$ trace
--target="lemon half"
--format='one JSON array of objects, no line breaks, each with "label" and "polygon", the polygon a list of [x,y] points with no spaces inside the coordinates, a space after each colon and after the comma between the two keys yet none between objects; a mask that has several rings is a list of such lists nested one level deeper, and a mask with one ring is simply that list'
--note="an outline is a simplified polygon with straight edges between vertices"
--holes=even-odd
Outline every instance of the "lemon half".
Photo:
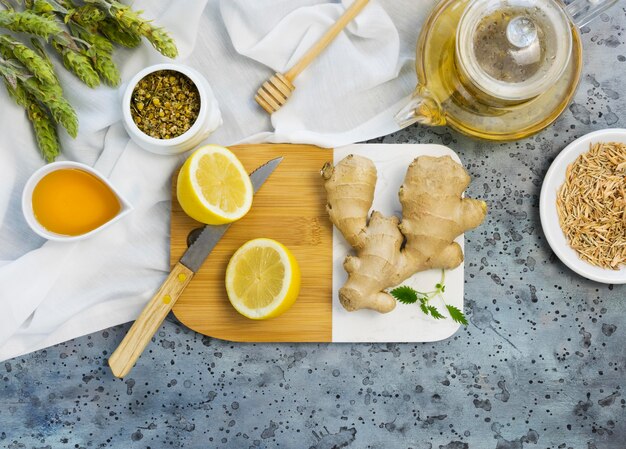
[{"label": "lemon half", "polygon": [[243,217],[251,209],[253,196],[253,187],[249,177],[242,164],[232,152],[226,148],[215,145],[206,145],[196,150],[186,161],[179,172],[177,186],[177,198],[184,212],[195,220],[206,224],[217,225],[233,222]]},{"label": "lemon half", "polygon": [[279,316],[290,308],[297,298],[300,290],[301,276],[298,264],[292,253],[280,243],[270,239],[260,238],[248,242],[239,248],[232,257],[227,267],[225,281],[227,294],[232,305],[239,313],[251,319],[258,320],[273,318]]}]

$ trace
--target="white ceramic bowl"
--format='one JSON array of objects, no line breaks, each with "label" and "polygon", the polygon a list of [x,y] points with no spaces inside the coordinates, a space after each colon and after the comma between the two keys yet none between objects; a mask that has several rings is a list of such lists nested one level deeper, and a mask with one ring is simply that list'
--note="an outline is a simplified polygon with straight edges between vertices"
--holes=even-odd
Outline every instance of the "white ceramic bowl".
[{"label": "white ceramic bowl", "polygon": [[[84,164],[68,161],[49,163],[33,173],[27,182],[23,190],[22,197],[22,208],[23,214],[28,224],[33,231],[39,235],[49,240],[61,242],[73,242],[83,240],[90,237],[113,224],[132,211],[133,208],[106,178],[94,169]],[[42,226],[37,220],[34,213],[32,205],[32,196],[35,187],[43,177],[52,172],[61,169],[69,169],[67,168],[79,169],[87,172],[95,176],[107,185],[117,197],[121,205],[120,212],[113,218],[99,227],[87,233],[75,236],[70,236],[53,233]]]},{"label": "white ceramic bowl", "polygon": [[[223,123],[217,101],[207,80],[195,70],[186,66],[168,63],[150,66],[137,73],[130,81],[126,87],[122,98],[123,120],[124,125],[129,135],[134,142],[143,148],[154,153],[165,155],[182,153],[196,147],[204,140],[217,128]],[[131,114],[131,102],[133,90],[140,80],[151,73],[163,70],[167,70],[179,72],[186,76],[194,83],[198,90],[200,98],[200,108],[198,116],[191,128],[183,134],[171,139],[159,139],[149,136],[140,130],[133,120]]]},{"label": "white ceramic bowl", "polygon": [[626,129],[606,129],[593,132],[583,136],[569,144],[557,157],[548,171],[542,185],[540,201],[540,212],[542,228],[551,247],[554,252],[566,266],[582,276],[598,282],[612,284],[626,284],[626,267],[616,270],[604,269],[590,264],[579,257],[575,250],[570,247],[560,226],[556,205],[557,192],[565,180],[565,175],[568,165],[574,162],[578,156],[590,150],[590,144],[600,142],[617,142],[626,144]]}]

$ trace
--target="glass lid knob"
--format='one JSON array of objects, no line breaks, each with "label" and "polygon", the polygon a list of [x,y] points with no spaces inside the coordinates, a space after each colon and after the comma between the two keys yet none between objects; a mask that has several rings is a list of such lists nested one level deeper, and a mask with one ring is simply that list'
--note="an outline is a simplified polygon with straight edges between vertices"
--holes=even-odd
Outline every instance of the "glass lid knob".
[{"label": "glass lid knob", "polygon": [[534,22],[528,18],[521,15],[510,20],[506,29],[506,36],[509,43],[518,48],[524,48],[528,47],[537,41],[537,29]]},{"label": "glass lid knob", "polygon": [[456,62],[464,77],[471,85],[489,96],[499,100],[520,101],[536,97],[544,92],[557,81],[564,71],[569,61],[572,47],[572,33],[570,20],[558,0],[469,0],[460,18],[456,33]]}]

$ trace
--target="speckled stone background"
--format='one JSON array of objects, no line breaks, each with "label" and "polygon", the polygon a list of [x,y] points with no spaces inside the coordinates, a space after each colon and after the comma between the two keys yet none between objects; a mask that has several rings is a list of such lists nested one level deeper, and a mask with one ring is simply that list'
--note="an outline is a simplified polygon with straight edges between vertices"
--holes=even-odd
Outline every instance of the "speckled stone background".
[{"label": "speckled stone background", "polygon": [[297,344],[235,344],[203,337],[168,319],[128,379],[114,380],[105,363],[129,326],[119,326],[0,364],[0,448],[315,448],[512,449],[531,448],[624,449],[626,445],[626,287],[600,285],[575,276],[551,253],[540,228],[538,202],[542,179],[555,155],[571,140],[595,129],[626,126],[626,76],[625,13],[622,4],[583,30],[586,66],[575,102],[555,124],[537,136],[512,144],[492,144],[469,140],[445,128],[428,130],[415,126],[379,140],[386,143],[429,142],[447,144],[461,154],[474,179],[469,194],[489,201],[490,215],[483,227],[467,234],[466,307],[470,325],[446,341],[432,344]]}]

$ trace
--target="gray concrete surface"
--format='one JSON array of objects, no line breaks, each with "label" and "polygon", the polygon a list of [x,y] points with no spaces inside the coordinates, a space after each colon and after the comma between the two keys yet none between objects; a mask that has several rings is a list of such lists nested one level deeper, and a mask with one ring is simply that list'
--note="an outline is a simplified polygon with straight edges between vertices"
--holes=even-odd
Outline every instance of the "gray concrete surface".
[{"label": "gray concrete surface", "polygon": [[168,319],[128,380],[115,380],[104,363],[129,326],[119,326],[0,364],[0,448],[295,448],[532,449],[537,448],[626,449],[626,319],[626,288],[592,283],[573,274],[551,253],[540,228],[538,202],[542,179],[555,156],[571,140],[595,129],[626,126],[626,57],[624,8],[619,6],[584,31],[586,67],[575,101],[555,124],[535,137],[514,143],[499,144],[471,141],[445,128],[429,130],[415,126],[379,140],[387,143],[430,142],[446,144],[460,153],[473,177],[470,195],[488,200],[491,209],[487,222],[479,229],[467,234],[466,307],[470,325],[446,341],[432,344],[235,344],[203,337]]}]

